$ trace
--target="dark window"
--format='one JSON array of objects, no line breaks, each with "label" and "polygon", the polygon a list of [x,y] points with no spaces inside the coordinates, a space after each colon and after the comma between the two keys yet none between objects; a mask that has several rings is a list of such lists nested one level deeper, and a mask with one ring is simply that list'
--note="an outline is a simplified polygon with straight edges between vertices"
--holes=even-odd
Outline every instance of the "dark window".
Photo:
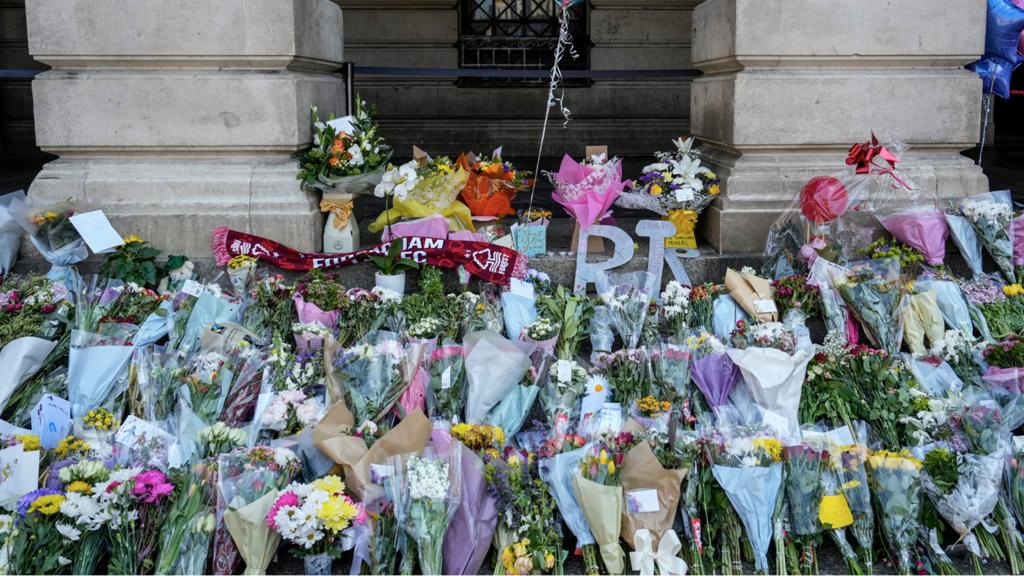
[{"label": "dark window", "polygon": [[[523,70],[546,70],[551,68],[559,32],[559,16],[561,12],[561,0],[460,0],[461,31],[460,38],[460,68],[489,68]],[[575,60],[567,51],[561,63],[563,70],[583,70],[588,69],[587,2],[582,2],[570,8],[570,28],[577,57]],[[547,79],[464,79],[463,84],[478,85],[482,83],[490,85],[498,84],[545,83]]]}]

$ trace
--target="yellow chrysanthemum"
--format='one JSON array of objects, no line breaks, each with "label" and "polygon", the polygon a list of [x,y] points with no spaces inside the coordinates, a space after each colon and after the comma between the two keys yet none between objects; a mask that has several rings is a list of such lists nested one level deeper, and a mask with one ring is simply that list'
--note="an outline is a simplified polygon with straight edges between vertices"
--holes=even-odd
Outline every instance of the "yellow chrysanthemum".
[{"label": "yellow chrysanthemum", "polygon": [[26,434],[18,436],[18,438],[22,444],[24,451],[37,451],[41,449],[41,443],[38,435],[32,434]]},{"label": "yellow chrysanthemum", "polygon": [[335,533],[339,532],[345,529],[350,525],[352,520],[358,515],[358,511],[355,505],[345,497],[333,497],[324,502],[317,512],[317,518],[319,518],[327,529]]},{"label": "yellow chrysanthemum", "polygon": [[1004,295],[1008,297],[1012,297],[1021,296],[1024,292],[1024,287],[1020,284],[1012,284],[1003,287],[1003,291]]},{"label": "yellow chrysanthemum", "polygon": [[663,190],[661,186],[657,184],[654,184],[650,189],[651,194],[655,196],[658,196],[662,194]]},{"label": "yellow chrysanthemum", "polygon": [[754,438],[753,443],[755,447],[760,448],[774,461],[780,461],[782,453],[782,446],[779,440],[772,438]]},{"label": "yellow chrysanthemum", "polygon": [[141,243],[143,240],[139,235],[131,234],[123,239],[125,244]]},{"label": "yellow chrysanthemum", "polygon": [[718,196],[720,193],[720,186],[717,184],[713,185],[709,188],[709,194],[712,196]]},{"label": "yellow chrysanthemum", "polygon": [[335,475],[329,475],[313,481],[313,487],[324,491],[332,495],[338,495],[345,491],[345,485],[339,477]]},{"label": "yellow chrysanthemum", "polygon": [[29,505],[28,513],[38,512],[44,515],[49,516],[57,513],[60,509],[61,505],[65,500],[65,496],[58,494],[51,494],[38,497]]},{"label": "yellow chrysanthemum", "polygon": [[76,480],[67,485],[66,491],[69,492],[89,493],[92,489],[91,485],[85,482],[80,480]]}]

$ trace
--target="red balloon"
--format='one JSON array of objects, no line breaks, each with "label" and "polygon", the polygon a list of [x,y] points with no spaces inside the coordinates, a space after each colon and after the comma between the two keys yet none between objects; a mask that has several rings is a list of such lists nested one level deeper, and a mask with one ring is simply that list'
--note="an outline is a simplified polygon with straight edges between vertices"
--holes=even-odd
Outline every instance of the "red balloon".
[{"label": "red balloon", "polygon": [[849,197],[845,185],[838,179],[828,176],[820,176],[812,179],[801,189],[800,202],[801,211],[808,220],[817,223],[825,223],[830,222],[838,218],[848,209]]}]

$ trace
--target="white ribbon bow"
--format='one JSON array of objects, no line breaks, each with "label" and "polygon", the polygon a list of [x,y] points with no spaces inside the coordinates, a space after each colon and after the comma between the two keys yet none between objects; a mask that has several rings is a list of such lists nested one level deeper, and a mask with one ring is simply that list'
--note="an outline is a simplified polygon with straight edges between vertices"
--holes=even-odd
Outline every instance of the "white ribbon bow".
[{"label": "white ribbon bow", "polygon": [[641,576],[653,576],[656,563],[660,576],[686,576],[688,568],[686,562],[678,556],[682,548],[681,542],[674,530],[670,529],[663,534],[658,544],[657,552],[653,548],[654,535],[647,529],[636,530],[634,537],[636,551],[630,553],[630,559],[633,570],[638,570]]}]

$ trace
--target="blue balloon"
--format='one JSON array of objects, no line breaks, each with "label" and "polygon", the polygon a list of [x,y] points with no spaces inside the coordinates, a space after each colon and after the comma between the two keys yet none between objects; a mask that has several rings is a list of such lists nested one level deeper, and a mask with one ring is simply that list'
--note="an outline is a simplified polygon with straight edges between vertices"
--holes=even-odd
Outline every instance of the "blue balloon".
[{"label": "blue balloon", "polygon": [[981,77],[983,85],[983,92],[994,94],[1008,100],[1010,96],[1010,86],[1012,73],[1017,66],[1006,61],[999,57],[986,55],[978,61],[967,66],[967,68],[975,72]]},{"label": "blue balloon", "polygon": [[996,56],[1013,65],[1020,63],[1024,58],[1018,52],[1018,46],[1024,26],[1024,9],[1018,7],[1007,0],[988,0],[985,52],[985,56]]}]

